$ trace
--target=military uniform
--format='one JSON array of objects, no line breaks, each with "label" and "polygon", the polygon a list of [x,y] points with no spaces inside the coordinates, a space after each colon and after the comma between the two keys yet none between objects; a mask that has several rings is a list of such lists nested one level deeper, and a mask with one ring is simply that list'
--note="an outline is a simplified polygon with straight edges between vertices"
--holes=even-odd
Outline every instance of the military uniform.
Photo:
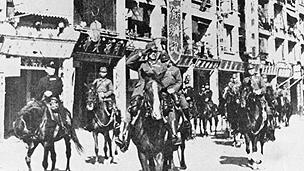
[{"label": "military uniform", "polygon": [[53,96],[59,99],[59,94],[60,96],[63,90],[63,84],[61,78],[55,75],[50,76],[48,75],[44,77],[43,77],[39,80],[38,85],[36,88],[36,98],[37,100],[41,100],[45,91],[51,91]]},{"label": "military uniform", "polygon": [[[99,97],[99,100],[115,100],[111,97],[113,94],[113,85],[111,80],[107,78],[98,78],[94,80],[93,83],[94,84],[96,85],[96,89]],[[103,97],[102,95],[103,93]]]}]

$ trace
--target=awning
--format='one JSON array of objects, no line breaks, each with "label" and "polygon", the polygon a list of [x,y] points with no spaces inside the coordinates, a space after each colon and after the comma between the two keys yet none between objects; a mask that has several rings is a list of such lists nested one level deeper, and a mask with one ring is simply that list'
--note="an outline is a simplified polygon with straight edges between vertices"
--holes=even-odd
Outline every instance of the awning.
[{"label": "awning", "polygon": [[195,68],[193,69],[206,70],[212,70],[218,67],[219,65],[219,60],[207,59],[198,58],[193,56],[184,55],[183,54],[177,64],[177,66],[182,67],[190,67],[191,64],[194,64]]},{"label": "awning", "polygon": [[18,36],[14,36],[2,35],[2,38],[4,38],[4,41],[2,46],[0,50],[0,54],[12,56],[25,57],[33,57],[54,58],[70,58],[75,44],[76,43],[75,41],[67,40],[49,39],[37,38]]},{"label": "awning", "polygon": [[275,65],[269,66],[271,65],[263,65],[262,68],[262,74],[269,75],[273,75],[273,76],[277,75],[277,69]]},{"label": "awning", "polygon": [[227,71],[236,72],[244,72],[244,67],[243,62],[230,61],[226,60],[221,60],[219,67],[219,70]]},{"label": "awning", "polygon": [[59,0],[14,0],[15,10],[15,12],[23,13],[28,14],[51,17],[66,18],[70,17],[73,13],[73,1],[71,0],[63,0],[65,1]]},{"label": "awning", "polygon": [[277,76],[280,77],[291,77],[292,75],[292,68],[290,64],[284,62],[280,62],[276,64],[277,72]]},{"label": "awning", "polygon": [[182,55],[180,59],[177,64],[178,66],[183,67],[188,67],[193,63],[193,59],[196,59],[192,56],[190,56]]},{"label": "awning", "polygon": [[100,35],[100,39],[96,42],[90,41],[89,36],[89,35],[85,33],[81,33],[79,38],[75,46],[73,55],[71,56],[76,57],[75,59],[80,61],[101,62],[105,60],[109,60],[106,58],[122,58],[125,54],[125,52],[127,41],[126,39],[121,39],[109,36],[104,35]]},{"label": "awning", "polygon": [[212,70],[218,67],[219,66],[219,62],[220,61],[216,60],[202,59],[198,58],[195,64],[195,69],[206,70]]}]

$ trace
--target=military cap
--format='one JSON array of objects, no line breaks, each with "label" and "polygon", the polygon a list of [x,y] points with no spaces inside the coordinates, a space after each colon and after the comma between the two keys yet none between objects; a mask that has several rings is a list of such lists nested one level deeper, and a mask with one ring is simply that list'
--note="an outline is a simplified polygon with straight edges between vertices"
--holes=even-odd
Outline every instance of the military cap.
[{"label": "military cap", "polygon": [[167,52],[162,52],[161,57],[160,58],[161,62],[166,62],[170,60],[170,57]]},{"label": "military cap", "polygon": [[100,67],[99,71],[105,73],[107,73],[107,68],[105,67]]},{"label": "military cap", "polygon": [[46,65],[46,67],[52,68],[56,68],[56,63],[52,60],[53,61],[49,61]]},{"label": "military cap", "polygon": [[147,43],[145,48],[148,49],[150,49],[154,51],[157,51],[157,47],[155,43],[154,42],[151,42]]}]

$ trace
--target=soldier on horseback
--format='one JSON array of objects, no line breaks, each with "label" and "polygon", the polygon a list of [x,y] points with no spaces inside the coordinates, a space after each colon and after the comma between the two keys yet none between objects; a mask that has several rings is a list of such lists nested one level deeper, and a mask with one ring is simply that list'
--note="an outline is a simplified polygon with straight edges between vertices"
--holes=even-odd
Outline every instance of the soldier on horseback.
[{"label": "soldier on horseback", "polygon": [[[113,91],[113,84],[111,80],[107,78],[106,79],[107,73],[107,68],[105,67],[100,67],[99,72],[99,74],[100,78],[95,79],[92,84],[96,86],[96,88],[98,95],[99,101],[104,101],[109,112],[110,111],[114,108],[115,108],[115,99]],[[89,113],[91,114],[88,114],[88,118],[87,125],[83,128],[91,132],[93,129],[92,119],[94,118],[93,114]]]},{"label": "soldier on horseback", "polygon": [[[167,70],[161,81],[163,88],[162,86],[163,91],[167,96],[169,95],[173,98],[175,103],[177,107],[181,109],[181,111],[186,118],[188,123],[190,123],[189,105],[184,95],[180,90],[180,89],[182,85],[182,78],[180,70],[174,64],[170,59],[169,55],[165,52],[163,52],[160,59],[162,63],[166,64],[167,68]],[[169,115],[169,125],[171,126],[172,132],[172,136],[173,134],[175,144],[177,144],[181,142],[181,138],[177,135],[176,127],[175,125],[176,115],[174,112],[170,112]]]},{"label": "soldier on horseback", "polygon": [[[45,71],[47,74],[46,76],[41,78],[38,83],[38,85],[36,88],[36,100],[45,102],[45,103],[49,110],[52,120],[56,121],[60,127],[62,127],[66,132],[65,124],[63,120],[63,118],[67,118],[63,115],[65,115],[64,108],[62,103],[60,100],[60,96],[63,90],[63,85],[62,81],[60,77],[56,75],[56,70],[58,67],[55,61],[50,61],[46,66]],[[57,130],[59,129],[58,127]]]},{"label": "soldier on horseback", "polygon": [[[126,62],[128,67],[133,70],[137,71],[139,76],[139,80],[135,86],[131,98],[130,105],[127,111],[133,116],[137,115],[142,104],[144,99],[144,92],[147,81],[154,80],[160,84],[161,80],[167,69],[164,64],[161,63],[158,58],[160,53],[157,48],[155,42],[147,43],[145,50],[137,50],[132,53],[129,57]],[[122,130],[120,135],[116,142],[121,148],[125,145],[128,138],[128,127],[129,121],[127,120],[122,122],[121,126]],[[158,93],[155,93],[155,99],[154,97],[153,107],[149,106],[154,110],[151,112],[152,117],[158,120],[162,119],[160,108],[160,98],[158,97]],[[129,118],[123,116],[121,118]]]},{"label": "soldier on horseback", "polygon": [[247,69],[247,70],[244,77],[243,84],[250,85],[252,89],[252,91],[255,96],[259,101],[258,105],[261,107],[262,111],[262,115],[263,119],[266,119],[267,117],[267,102],[265,98],[266,84],[264,80],[260,74],[255,68],[252,64],[248,64]]}]

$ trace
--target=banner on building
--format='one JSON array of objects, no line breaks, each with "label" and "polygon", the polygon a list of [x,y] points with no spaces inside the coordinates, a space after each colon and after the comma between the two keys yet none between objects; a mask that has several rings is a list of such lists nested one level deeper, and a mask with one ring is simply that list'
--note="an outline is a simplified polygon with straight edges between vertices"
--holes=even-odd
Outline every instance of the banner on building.
[{"label": "banner on building", "polygon": [[124,56],[125,57],[121,58],[115,67],[113,71],[114,92],[116,100],[117,108],[123,112],[126,112],[126,74],[126,57]]},{"label": "banner on building", "polygon": [[168,12],[167,19],[168,24],[167,25],[168,41],[168,45],[167,45],[169,53],[170,56],[172,61],[176,63],[179,61],[182,51],[182,36],[183,38],[182,32],[183,34],[182,27],[182,21],[181,4],[181,0],[169,0],[168,4],[167,5]]}]

